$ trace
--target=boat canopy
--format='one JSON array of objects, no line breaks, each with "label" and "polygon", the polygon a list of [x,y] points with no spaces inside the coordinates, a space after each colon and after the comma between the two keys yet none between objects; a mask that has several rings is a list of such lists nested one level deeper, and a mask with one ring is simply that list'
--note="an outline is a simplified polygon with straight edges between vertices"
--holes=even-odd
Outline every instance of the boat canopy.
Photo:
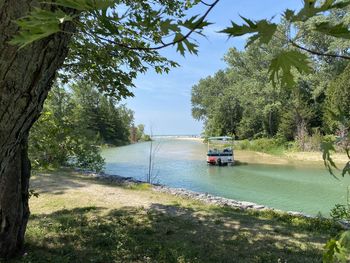
[{"label": "boat canopy", "polygon": [[209,136],[208,141],[215,140],[226,141],[233,140],[233,138],[228,136],[220,136],[218,137],[210,137]]}]

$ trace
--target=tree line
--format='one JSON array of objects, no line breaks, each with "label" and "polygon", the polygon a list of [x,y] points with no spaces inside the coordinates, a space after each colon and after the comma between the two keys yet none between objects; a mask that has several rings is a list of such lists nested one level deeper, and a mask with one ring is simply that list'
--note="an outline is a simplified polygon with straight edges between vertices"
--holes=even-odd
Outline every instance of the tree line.
[{"label": "tree line", "polygon": [[[332,135],[338,135],[348,129],[339,118],[350,120],[350,66],[348,60],[329,57],[313,57],[310,61],[313,70],[308,74],[300,74],[295,70],[295,84],[283,88],[281,83],[273,83],[269,76],[269,64],[273,55],[286,48],[287,36],[286,24],[282,22],[279,26],[277,33],[268,44],[255,43],[251,44],[243,51],[233,48],[229,49],[224,58],[227,65],[226,69],[220,70],[213,75],[200,80],[197,84],[192,87],[192,114],[195,119],[204,121],[204,135],[209,136],[234,135],[238,139],[278,138],[282,142],[286,142],[296,140],[301,150],[312,150],[320,145],[318,138],[328,135],[327,139],[334,139]],[[314,32],[305,32],[302,39],[303,45],[311,49],[321,50],[325,52],[348,53],[349,40],[341,40]],[[333,20],[343,20],[347,15],[342,12],[333,12]],[[307,26],[312,26],[314,20],[309,22]],[[318,142],[312,143],[313,138]],[[289,48],[292,52],[295,48]]]},{"label": "tree line", "polygon": [[[142,140],[150,140],[149,136],[145,135],[144,130],[144,125],[141,124],[135,127],[134,122],[134,112],[113,98],[100,93],[97,88],[92,85],[85,82],[79,82],[68,86],[60,85],[55,85],[51,91],[45,103],[42,115],[32,128],[29,139],[29,155],[35,167],[40,167],[70,165],[81,168],[99,171],[103,169],[104,161],[100,154],[100,150],[102,145],[119,146]],[[131,136],[134,132],[137,136]]]}]

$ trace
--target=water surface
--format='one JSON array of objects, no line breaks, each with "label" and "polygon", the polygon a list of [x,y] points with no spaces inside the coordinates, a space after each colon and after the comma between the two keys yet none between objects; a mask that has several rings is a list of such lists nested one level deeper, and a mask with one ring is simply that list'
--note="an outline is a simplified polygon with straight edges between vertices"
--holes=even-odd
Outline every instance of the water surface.
[{"label": "water surface", "polygon": [[[243,165],[231,167],[223,167],[207,166],[206,161],[206,145],[198,141],[171,139],[160,139],[152,143],[154,148],[159,146],[159,150],[155,153],[153,178],[156,182],[173,187],[178,187],[200,192],[207,193],[243,201],[248,201],[279,209],[297,211],[315,215],[320,212],[327,217],[331,208],[337,203],[346,203],[346,189],[350,182],[350,177],[336,181],[321,165],[300,164],[290,163],[281,165],[261,164],[254,164],[254,158],[263,158],[253,154],[247,165]],[[106,173],[135,178],[141,180],[146,180],[149,159],[150,143],[140,143],[122,147],[110,148],[103,151],[103,156],[106,160]],[[239,151],[236,155],[237,160],[240,156]]]}]

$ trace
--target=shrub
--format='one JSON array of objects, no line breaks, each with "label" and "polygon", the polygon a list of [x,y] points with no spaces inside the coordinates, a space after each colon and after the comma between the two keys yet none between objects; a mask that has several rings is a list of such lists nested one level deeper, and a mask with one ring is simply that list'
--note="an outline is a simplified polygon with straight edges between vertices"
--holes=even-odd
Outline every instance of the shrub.
[{"label": "shrub", "polygon": [[286,148],[286,142],[283,141],[285,140],[274,138],[261,138],[254,140],[250,141],[246,140],[240,141],[236,144],[235,148],[237,149],[244,150],[249,150],[268,153],[275,154],[281,154]]},{"label": "shrub", "polygon": [[84,141],[86,142],[81,142],[77,145],[76,145],[73,158],[72,166],[80,168],[91,171],[101,172],[103,169],[105,164],[104,160],[100,154],[100,149],[98,146],[89,144],[88,141]]},{"label": "shrub", "polygon": [[250,148],[250,144],[249,140],[241,140],[243,141],[239,141],[235,143],[235,148],[241,150],[248,150]]},{"label": "shrub", "polygon": [[334,220],[345,220],[350,221],[350,207],[347,205],[336,204],[334,208],[331,210],[330,215]]}]

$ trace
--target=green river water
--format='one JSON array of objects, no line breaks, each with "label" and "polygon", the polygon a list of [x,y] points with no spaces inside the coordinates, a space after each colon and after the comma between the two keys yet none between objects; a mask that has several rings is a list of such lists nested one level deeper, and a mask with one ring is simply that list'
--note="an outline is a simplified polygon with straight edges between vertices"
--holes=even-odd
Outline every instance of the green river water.
[{"label": "green river water", "polygon": [[[198,192],[206,193],[242,201],[248,201],[267,206],[288,211],[297,211],[316,216],[320,211],[323,216],[329,216],[329,211],[337,203],[345,204],[347,196],[347,187],[350,183],[349,177],[336,180],[328,173],[322,165],[312,164],[285,164],[281,165],[255,164],[254,158],[264,158],[258,155],[253,155],[246,165],[223,167],[207,166],[206,161],[206,145],[197,141],[173,139],[159,139],[153,143],[153,147],[159,145],[159,150],[155,154],[153,175],[154,181],[168,186],[187,189]],[[106,161],[105,173],[129,177],[145,181],[148,169],[148,162],[150,147],[150,143],[139,143],[127,146],[105,149],[102,154]],[[238,151],[235,158],[239,160],[240,155]]]}]

